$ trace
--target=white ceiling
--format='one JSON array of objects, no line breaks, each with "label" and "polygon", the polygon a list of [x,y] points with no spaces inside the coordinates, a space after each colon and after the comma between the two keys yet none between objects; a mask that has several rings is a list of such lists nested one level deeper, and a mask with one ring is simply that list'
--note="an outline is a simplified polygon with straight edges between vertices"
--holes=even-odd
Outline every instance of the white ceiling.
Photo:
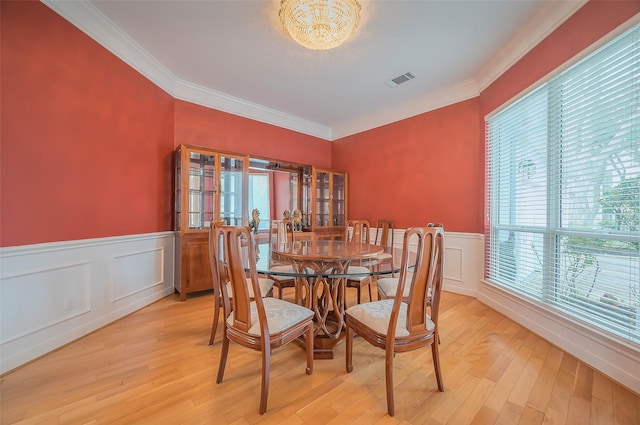
[{"label": "white ceiling", "polygon": [[[286,35],[279,22],[278,13],[280,0],[162,0],[112,0],[66,1],[42,0],[50,7],[164,89],[174,97],[326,139],[333,140],[415,115],[476,96],[511,65],[582,6],[586,0],[359,0],[362,6],[361,21],[353,36],[338,48],[326,51],[312,51],[299,46]],[[384,82],[407,72],[417,77],[393,89]]]}]

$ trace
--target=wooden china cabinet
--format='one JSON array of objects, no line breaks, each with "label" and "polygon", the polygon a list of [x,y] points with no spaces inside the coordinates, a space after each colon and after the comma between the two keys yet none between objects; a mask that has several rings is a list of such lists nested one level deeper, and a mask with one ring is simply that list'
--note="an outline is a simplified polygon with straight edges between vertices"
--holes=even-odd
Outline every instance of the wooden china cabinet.
[{"label": "wooden china cabinet", "polygon": [[216,151],[205,148],[181,144],[175,152],[174,163],[175,192],[174,219],[176,234],[176,263],[175,290],[180,293],[180,299],[185,300],[188,293],[213,289],[208,253],[208,232],[212,221],[222,221],[230,225],[248,225],[248,157]]},{"label": "wooden china cabinet", "polygon": [[[297,237],[301,239],[315,238],[322,239],[337,239],[342,237],[347,216],[347,173],[298,164],[284,163],[280,161],[218,151],[208,148],[182,144],[174,152],[174,223],[176,235],[176,273],[174,286],[183,302],[189,293],[213,289],[209,260],[208,235],[211,221],[221,221],[229,225],[249,225],[249,173],[289,173],[288,205],[291,210],[301,209],[303,231]],[[281,219],[280,212],[273,211],[272,217],[262,216],[261,220]],[[257,238],[269,236],[259,231]],[[278,190],[268,196],[277,196]]]}]

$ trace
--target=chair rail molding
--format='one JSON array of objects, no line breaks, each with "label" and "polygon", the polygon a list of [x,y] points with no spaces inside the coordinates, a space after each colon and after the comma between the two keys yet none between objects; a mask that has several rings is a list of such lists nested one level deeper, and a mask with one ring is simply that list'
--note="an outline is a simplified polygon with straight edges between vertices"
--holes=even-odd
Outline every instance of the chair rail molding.
[{"label": "chair rail molding", "polygon": [[0,373],[5,373],[137,310],[174,292],[174,232],[155,233],[0,248]]}]

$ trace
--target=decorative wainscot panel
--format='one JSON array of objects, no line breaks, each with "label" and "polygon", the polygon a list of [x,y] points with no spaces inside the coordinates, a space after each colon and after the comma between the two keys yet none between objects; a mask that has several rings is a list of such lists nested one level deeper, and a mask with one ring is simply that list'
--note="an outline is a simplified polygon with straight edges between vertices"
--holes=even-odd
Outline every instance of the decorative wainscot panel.
[{"label": "decorative wainscot panel", "polygon": [[0,373],[4,373],[116,320],[173,292],[174,232],[161,233],[0,248]]}]

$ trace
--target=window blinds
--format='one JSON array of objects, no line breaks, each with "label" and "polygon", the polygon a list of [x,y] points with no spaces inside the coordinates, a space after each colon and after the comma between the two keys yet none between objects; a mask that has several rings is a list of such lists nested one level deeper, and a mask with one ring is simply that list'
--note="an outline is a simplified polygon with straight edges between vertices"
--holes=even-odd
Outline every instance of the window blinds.
[{"label": "window blinds", "polygon": [[575,317],[640,344],[640,25],[638,25],[493,116],[487,119],[487,188],[490,222],[487,238],[488,279]]}]

